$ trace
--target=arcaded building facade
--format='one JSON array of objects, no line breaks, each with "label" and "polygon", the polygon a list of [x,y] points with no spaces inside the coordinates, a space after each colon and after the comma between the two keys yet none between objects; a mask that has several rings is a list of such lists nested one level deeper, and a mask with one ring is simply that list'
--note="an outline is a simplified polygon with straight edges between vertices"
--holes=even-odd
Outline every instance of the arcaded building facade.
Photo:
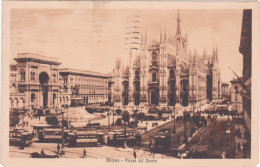
[{"label": "arcaded building facade", "polygon": [[123,60],[119,58],[116,60],[115,67],[113,71],[114,81],[114,102],[116,106],[125,105],[146,106],[150,105],[171,106],[183,106],[194,105],[203,102],[207,99],[211,100],[219,98],[221,93],[221,87],[220,72],[218,60],[218,51],[216,47],[214,47],[212,53],[208,54],[204,51],[202,55],[199,55],[195,49],[192,53],[189,49],[189,41],[187,35],[183,36],[181,29],[181,19],[178,14],[177,21],[177,25],[176,34],[171,34],[161,31],[159,40],[148,40],[148,36],[146,33],[140,37],[140,47],[130,48],[128,54],[127,63]]},{"label": "arcaded building facade", "polygon": [[27,108],[38,107],[47,107],[54,108],[63,104],[67,104],[70,105],[71,101],[69,100],[73,97],[82,98],[86,105],[91,104],[99,104],[107,102],[108,96],[108,76],[104,74],[99,73],[90,71],[79,70],[64,68],[60,67],[61,63],[58,59],[30,53],[20,53],[14,60],[17,62],[10,64],[10,107],[11,109],[27,107]]}]

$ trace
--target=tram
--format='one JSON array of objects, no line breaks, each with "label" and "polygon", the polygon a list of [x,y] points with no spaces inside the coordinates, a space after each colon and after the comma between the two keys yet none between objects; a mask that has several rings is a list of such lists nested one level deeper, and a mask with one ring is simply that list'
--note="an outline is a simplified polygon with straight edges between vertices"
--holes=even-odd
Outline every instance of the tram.
[{"label": "tram", "polygon": [[159,150],[169,148],[169,147],[171,143],[171,133],[170,129],[163,129],[159,131],[155,136],[155,149]]},{"label": "tram", "polygon": [[102,131],[98,130],[83,130],[79,131],[75,131],[68,133],[69,137],[69,146],[83,146],[81,145],[88,146],[102,146],[100,145],[104,144],[104,133]]},{"label": "tram", "polygon": [[127,143],[128,144],[135,144],[140,138],[140,137],[139,133],[135,130],[126,130],[126,136],[124,130],[115,130],[113,131],[108,133],[107,143],[111,145],[120,145],[124,144],[125,139]]},{"label": "tram", "polygon": [[[38,138],[40,142],[62,142],[62,129],[60,128],[45,128],[43,129],[38,131]],[[68,133],[71,131],[67,129],[65,129],[63,130],[64,134],[64,141],[67,142],[69,138],[68,137]]]},{"label": "tram", "polygon": [[21,129],[14,129],[9,132],[9,141],[10,145],[24,146],[28,146],[32,144],[32,140],[33,136],[32,133],[27,132],[29,131],[25,131]]}]

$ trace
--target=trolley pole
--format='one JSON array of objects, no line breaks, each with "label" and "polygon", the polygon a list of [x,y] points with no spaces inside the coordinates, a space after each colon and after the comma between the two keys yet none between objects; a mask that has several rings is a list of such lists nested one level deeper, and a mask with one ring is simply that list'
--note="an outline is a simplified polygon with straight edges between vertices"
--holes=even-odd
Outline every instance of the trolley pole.
[{"label": "trolley pole", "polygon": [[113,109],[113,127],[115,123],[114,122],[114,106]]},{"label": "trolley pole", "polygon": [[61,127],[62,125],[62,148],[64,148],[64,130],[63,126],[64,118],[64,112],[62,112],[62,108],[61,107],[62,120]]},{"label": "trolley pole", "polygon": [[110,128],[110,109],[107,108],[107,112],[108,120],[108,132]]},{"label": "trolley pole", "polygon": [[64,106],[66,107],[67,115],[67,124],[69,128],[69,122],[68,109],[68,105]]},{"label": "trolley pole", "polygon": [[176,115],[175,108],[175,107],[173,108],[174,112],[174,131],[176,134],[176,116],[175,113]]}]

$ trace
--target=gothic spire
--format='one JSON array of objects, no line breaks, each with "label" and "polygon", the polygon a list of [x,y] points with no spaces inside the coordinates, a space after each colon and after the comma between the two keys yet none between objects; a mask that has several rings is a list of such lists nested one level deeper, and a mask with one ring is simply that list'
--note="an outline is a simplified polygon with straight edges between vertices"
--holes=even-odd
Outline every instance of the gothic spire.
[{"label": "gothic spire", "polygon": [[215,53],[215,57],[217,58],[215,58],[218,62],[218,46],[216,44]]},{"label": "gothic spire", "polygon": [[179,13],[179,9],[178,11],[177,24],[177,28],[176,35],[181,35],[181,29],[180,25],[181,21]]},{"label": "gothic spire", "polygon": [[195,65],[197,62],[197,51],[195,47],[194,52],[194,54],[193,61]]},{"label": "gothic spire", "polygon": [[163,41],[163,36],[162,29],[161,27],[160,34],[160,43],[164,42]]},{"label": "gothic spire", "polygon": [[164,42],[167,42],[167,34],[166,29],[165,27],[164,38]]},{"label": "gothic spire", "polygon": [[215,57],[215,46],[213,44],[213,51],[212,58],[214,61]]}]

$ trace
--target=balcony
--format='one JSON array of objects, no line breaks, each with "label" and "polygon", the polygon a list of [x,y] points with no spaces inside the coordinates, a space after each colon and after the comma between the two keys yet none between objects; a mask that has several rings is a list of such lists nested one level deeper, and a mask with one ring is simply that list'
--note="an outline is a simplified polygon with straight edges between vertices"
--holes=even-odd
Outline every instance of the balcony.
[{"label": "balcony", "polygon": [[155,81],[148,81],[148,85],[151,86],[158,86],[159,85],[159,81],[157,80]]}]

